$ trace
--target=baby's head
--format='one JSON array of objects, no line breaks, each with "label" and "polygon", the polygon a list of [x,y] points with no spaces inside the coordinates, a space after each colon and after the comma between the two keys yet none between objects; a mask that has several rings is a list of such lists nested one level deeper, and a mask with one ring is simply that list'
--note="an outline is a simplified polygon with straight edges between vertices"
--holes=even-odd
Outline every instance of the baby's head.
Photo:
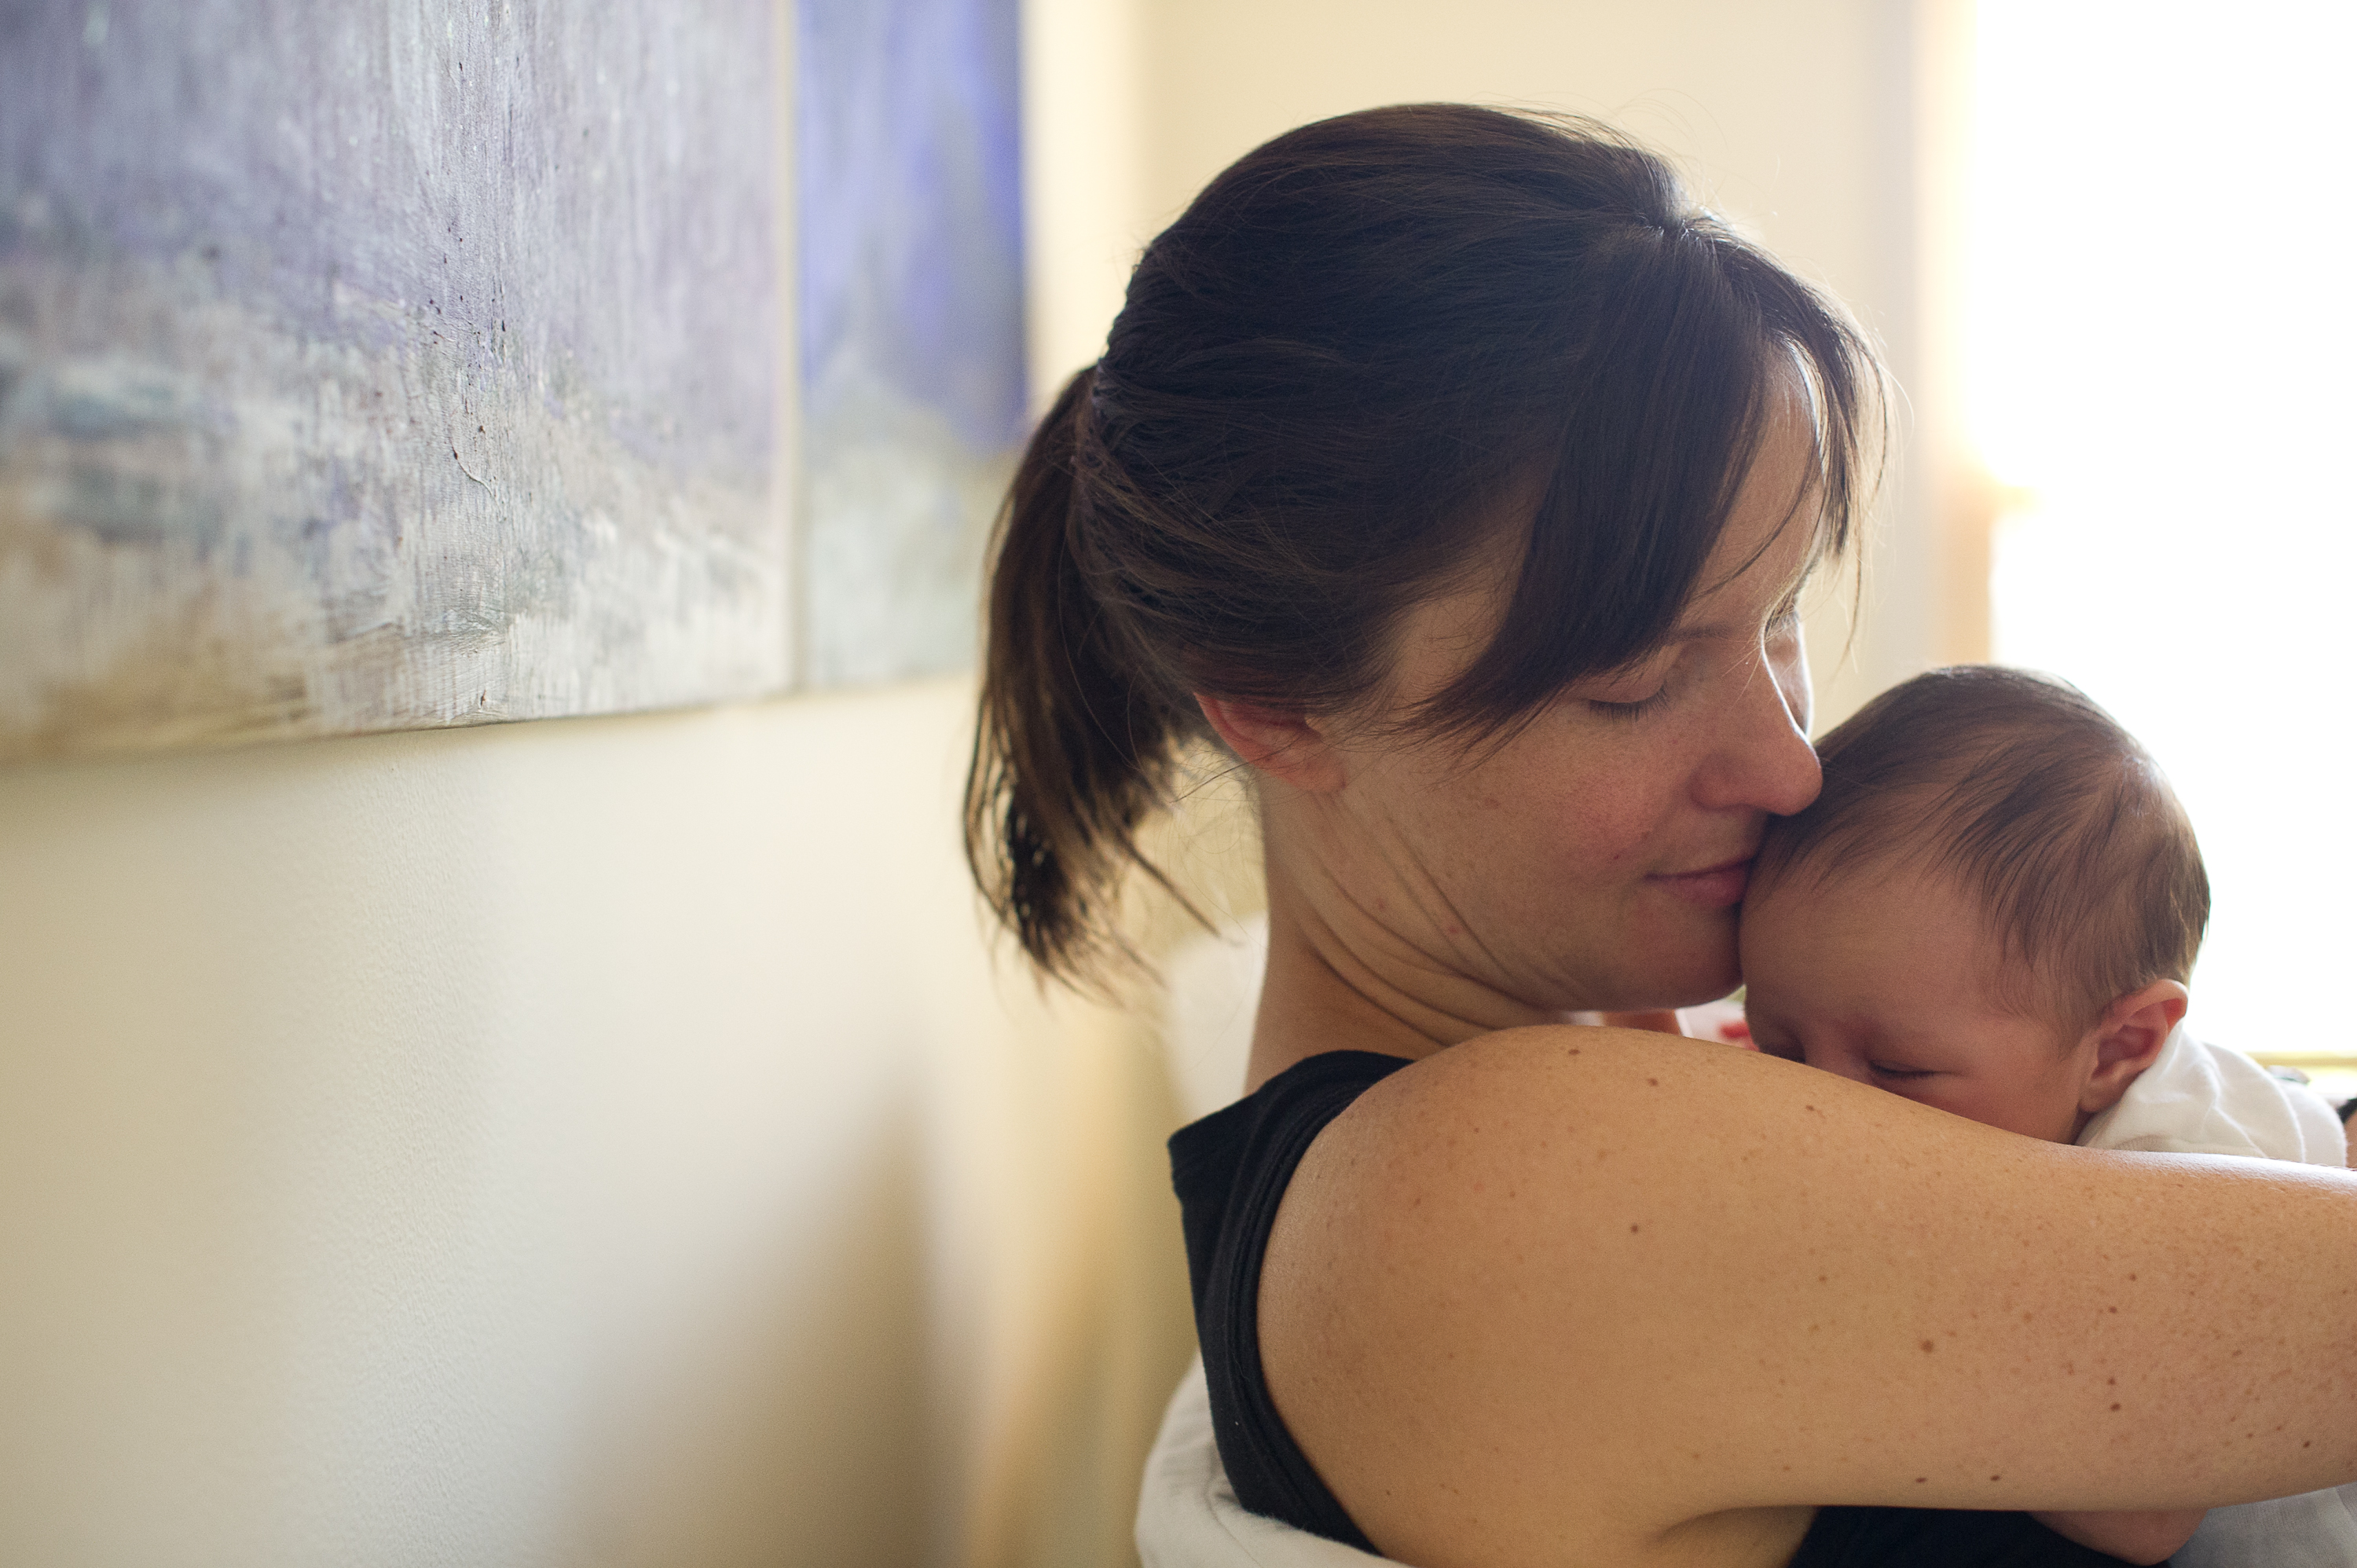
[{"label": "baby's head", "polygon": [[2026,672],[1974,665],[1930,672],[1883,693],[1823,741],[1824,792],[1804,812],[1772,822],[1743,906],[1740,934],[1748,1019],[1760,1047],[2013,1132],[2068,1142],[2149,1066],[2186,1005],[2186,987],[2210,910],[2207,878],[2190,822],[2150,757],[2102,709],[2067,683]]}]

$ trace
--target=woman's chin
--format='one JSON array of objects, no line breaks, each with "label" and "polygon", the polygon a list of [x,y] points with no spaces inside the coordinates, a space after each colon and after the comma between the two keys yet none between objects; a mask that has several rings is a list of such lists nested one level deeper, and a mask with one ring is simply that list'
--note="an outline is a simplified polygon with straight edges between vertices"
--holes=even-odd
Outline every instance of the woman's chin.
[{"label": "woman's chin", "polygon": [[1599,1011],[1624,1012],[1682,1008],[1716,1001],[1729,995],[1741,983],[1735,943],[1730,940],[1720,949],[1675,954],[1675,963],[1645,963],[1643,972],[1630,973],[1613,989],[1613,1001],[1595,1004]]},{"label": "woman's chin", "polygon": [[1716,1000],[1731,993],[1741,983],[1735,908],[1702,909],[1688,906],[1673,912],[1671,918],[1652,922],[1653,931],[1635,930],[1629,952],[1631,966],[1623,989],[1632,993],[1631,999],[1613,1010],[1687,1006]]}]

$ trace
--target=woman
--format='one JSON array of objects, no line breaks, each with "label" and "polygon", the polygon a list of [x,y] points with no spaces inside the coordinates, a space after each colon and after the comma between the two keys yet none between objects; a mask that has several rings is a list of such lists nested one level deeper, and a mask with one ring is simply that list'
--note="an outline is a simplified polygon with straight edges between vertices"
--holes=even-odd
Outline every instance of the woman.
[{"label": "woman", "polygon": [[2300,1491],[2357,1478],[2357,1183],[2317,1172],[2148,1162],[2020,1140],[1787,1063],[1639,1032],[1566,1026],[1575,1010],[1661,1008],[1721,995],[1736,983],[1735,908],[1765,819],[1804,806],[1818,788],[1794,601],[1811,567],[1844,554],[1876,449],[1879,379],[1864,339],[1831,305],[1687,202],[1658,160],[1588,125],[1429,104],[1348,115],[1281,136],[1228,170],[1146,252],[1103,360],[1064,390],[1017,475],[993,574],[988,660],[968,819],[976,875],[1045,972],[1082,979],[1114,949],[1113,896],[1185,746],[1214,740],[1251,770],[1264,822],[1272,937],[1246,1100],[1173,1139],[1220,1452],[1247,1508],[1406,1562],[1711,1564],[2089,1561],[2014,1509],[2187,1508]]}]

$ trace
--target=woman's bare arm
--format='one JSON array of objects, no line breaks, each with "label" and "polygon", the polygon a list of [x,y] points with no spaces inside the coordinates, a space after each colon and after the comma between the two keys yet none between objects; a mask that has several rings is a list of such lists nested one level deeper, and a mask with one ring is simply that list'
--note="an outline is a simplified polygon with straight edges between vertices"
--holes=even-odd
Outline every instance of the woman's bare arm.
[{"label": "woman's bare arm", "polygon": [[1342,1504],[1387,1553],[1432,1567],[1577,1557],[1665,1563],[1780,1563],[1797,1541],[1808,1504],[2074,1509],[2193,1508],[2296,1492],[2357,1479],[2357,1177],[2284,1164],[2099,1153],[2018,1138],[1795,1064],[1656,1035],[1566,1028],[1510,1031],[1442,1052],[1374,1088],[1318,1138],[1288,1190],[1268,1251],[1260,1304],[1264,1362],[1280,1412]]}]

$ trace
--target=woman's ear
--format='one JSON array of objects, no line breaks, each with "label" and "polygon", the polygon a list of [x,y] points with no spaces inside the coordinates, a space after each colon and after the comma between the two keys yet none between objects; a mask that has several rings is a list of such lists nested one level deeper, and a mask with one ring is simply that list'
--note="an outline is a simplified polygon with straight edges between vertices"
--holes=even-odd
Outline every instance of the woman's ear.
[{"label": "woman's ear", "polygon": [[1194,697],[1208,724],[1242,761],[1263,775],[1308,793],[1330,793],[1341,788],[1345,777],[1333,742],[1317,722],[1302,713],[1198,693]]},{"label": "woman's ear", "polygon": [[2083,1113],[2093,1114],[2109,1109],[2157,1058],[2169,1036],[2187,1011],[2189,993],[2181,983],[2162,979],[2113,1001],[2091,1032],[2094,1047],[2093,1065],[2079,1104]]}]

